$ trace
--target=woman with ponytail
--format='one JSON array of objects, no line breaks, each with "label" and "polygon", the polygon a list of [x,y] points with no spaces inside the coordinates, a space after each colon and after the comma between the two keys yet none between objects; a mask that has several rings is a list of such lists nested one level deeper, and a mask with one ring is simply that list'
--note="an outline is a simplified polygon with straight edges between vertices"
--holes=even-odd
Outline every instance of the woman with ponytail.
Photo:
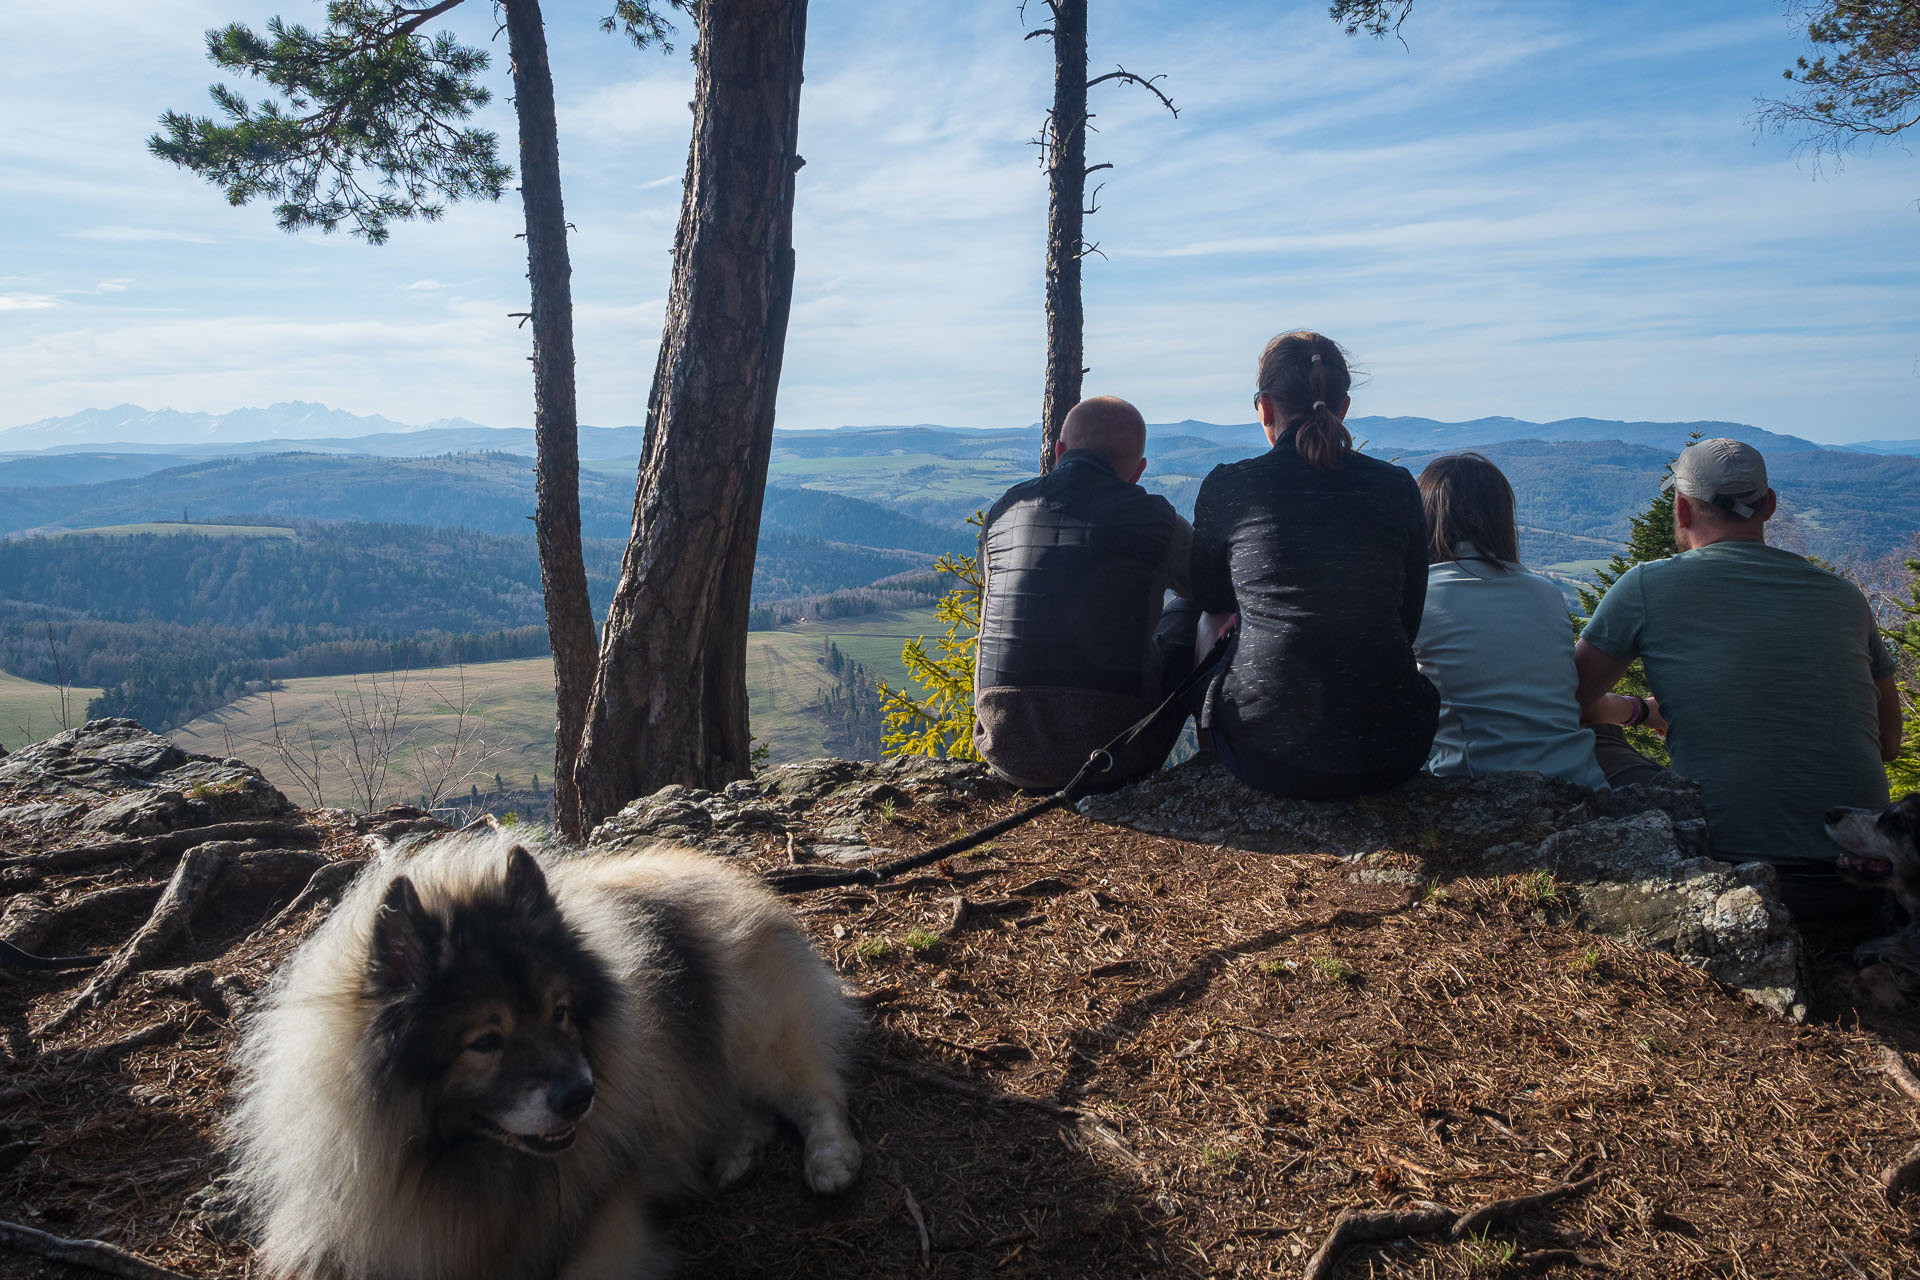
[{"label": "woman with ponytail", "polygon": [[1438,695],[1416,666],[1413,649],[1427,589],[1427,533],[1419,491],[1407,470],[1356,452],[1346,424],[1351,379],[1343,351],[1320,333],[1284,333],[1269,343],[1260,361],[1256,408],[1271,448],[1257,457],[1215,468],[1201,486],[1195,508],[1192,580],[1197,606],[1213,615],[1238,614],[1238,638],[1228,665],[1209,687],[1200,717],[1223,764],[1244,783],[1276,794],[1306,799],[1326,799],[1385,790],[1413,776],[1426,760],[1438,723]]}]

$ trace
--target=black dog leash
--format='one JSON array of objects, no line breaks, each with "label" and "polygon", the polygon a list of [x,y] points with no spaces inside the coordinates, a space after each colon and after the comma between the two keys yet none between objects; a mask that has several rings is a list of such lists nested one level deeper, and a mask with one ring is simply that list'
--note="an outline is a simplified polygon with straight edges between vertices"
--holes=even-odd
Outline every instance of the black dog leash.
[{"label": "black dog leash", "polygon": [[106,957],[101,955],[47,957],[30,953],[8,942],[0,941],[0,966],[42,971],[64,971],[94,967],[102,963]]},{"label": "black dog leash", "polygon": [[1092,782],[1113,769],[1119,755],[1146,733],[1163,713],[1207,679],[1230,651],[1238,627],[1224,631],[1201,662],[1152,711],[1091,755],[1065,787],[1030,806],[968,834],[925,851],[871,867],[838,870],[782,869],[765,873],[767,882],[781,893],[794,894],[847,885],[875,886],[912,870],[958,855],[1084,796]]}]

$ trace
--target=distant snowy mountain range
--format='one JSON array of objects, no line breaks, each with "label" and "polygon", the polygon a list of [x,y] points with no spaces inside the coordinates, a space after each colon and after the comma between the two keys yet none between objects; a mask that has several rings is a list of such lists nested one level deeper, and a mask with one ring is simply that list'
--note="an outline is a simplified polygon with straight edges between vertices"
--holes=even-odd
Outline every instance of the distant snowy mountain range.
[{"label": "distant snowy mountain range", "polygon": [[316,403],[293,401],[219,414],[148,409],[130,404],[89,410],[0,430],[0,452],[35,451],[75,446],[221,445],[410,433],[438,427],[487,429],[463,419],[448,419],[417,428],[377,415],[357,415]]},{"label": "distant snowy mountain range", "polygon": [[[294,401],[218,414],[148,409],[132,404],[89,410],[0,430],[0,455],[88,452],[145,453],[195,457],[246,455],[290,450],[393,457],[485,450],[531,454],[534,445],[530,428],[495,428],[457,418],[410,426],[378,415],[359,415],[314,403]],[[1656,448],[1677,449],[1691,432],[1746,440],[1769,452],[1840,450],[1871,454],[1920,456],[1920,440],[1872,440],[1833,447],[1743,424],[1715,421],[1658,423],[1572,418],[1542,424],[1503,416],[1448,423],[1421,417],[1355,417],[1348,422],[1356,437],[1378,446],[1427,452],[1517,441],[1616,441]],[[582,456],[591,459],[636,457],[641,450],[641,427],[582,428]],[[1189,420],[1154,426],[1155,437],[1192,437],[1220,443],[1242,443],[1259,433],[1253,423],[1217,424]],[[971,429],[923,426],[847,427],[803,434],[865,437],[847,444],[862,452],[879,436]],[[1038,430],[1033,427],[989,429],[1016,441]]]}]

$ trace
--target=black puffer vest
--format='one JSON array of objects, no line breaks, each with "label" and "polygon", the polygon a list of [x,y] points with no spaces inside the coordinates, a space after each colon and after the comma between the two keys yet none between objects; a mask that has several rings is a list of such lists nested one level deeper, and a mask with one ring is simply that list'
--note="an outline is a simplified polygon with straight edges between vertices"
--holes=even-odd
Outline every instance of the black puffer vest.
[{"label": "black puffer vest", "polygon": [[1151,658],[1152,634],[1160,618],[1167,583],[1165,565],[1180,519],[1166,499],[1121,479],[1105,461],[1088,450],[1067,452],[1047,474],[1012,488],[987,514],[981,546],[989,572],[978,653],[976,687],[1046,687],[1094,690],[1132,696],[1157,696],[1158,673]]}]

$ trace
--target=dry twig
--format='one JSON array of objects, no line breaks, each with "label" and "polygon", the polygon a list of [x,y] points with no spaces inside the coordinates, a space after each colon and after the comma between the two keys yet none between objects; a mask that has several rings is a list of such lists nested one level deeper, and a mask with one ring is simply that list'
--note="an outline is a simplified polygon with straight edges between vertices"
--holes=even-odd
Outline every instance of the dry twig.
[{"label": "dry twig", "polygon": [[179,1273],[146,1261],[105,1242],[97,1240],[61,1238],[18,1223],[0,1221],[0,1248],[128,1280],[189,1280]]}]

